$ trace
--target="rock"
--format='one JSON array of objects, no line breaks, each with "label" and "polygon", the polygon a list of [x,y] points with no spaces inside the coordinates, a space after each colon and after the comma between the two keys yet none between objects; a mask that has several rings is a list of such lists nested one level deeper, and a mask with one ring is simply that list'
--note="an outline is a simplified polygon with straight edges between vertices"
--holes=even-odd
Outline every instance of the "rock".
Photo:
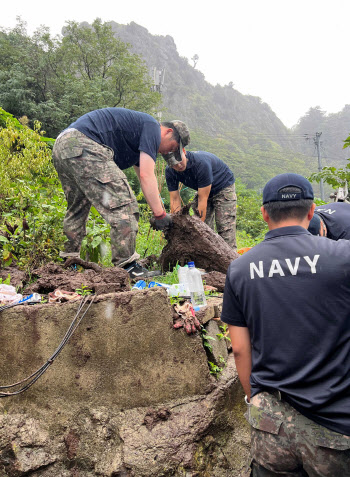
[{"label": "rock", "polygon": [[[26,393],[0,399],[0,477],[7,477],[109,477],[180,477],[187,476],[208,477],[239,477],[244,468],[249,452],[249,427],[243,416],[245,407],[243,391],[239,382],[232,354],[228,357],[227,366],[216,380],[210,375],[206,355],[199,332],[189,337],[183,329],[174,330],[172,324],[173,318],[168,296],[163,288],[141,291],[133,291],[97,297],[76,332],[48,371]],[[0,348],[6,358],[0,362],[0,375],[4,385],[22,379],[45,362],[59,342],[71,321],[78,304],[69,303],[28,306],[23,305],[3,311],[0,322]]]},{"label": "rock", "polygon": [[218,322],[211,319],[206,325],[207,335],[215,339],[210,341],[211,350],[206,349],[209,356],[209,361],[222,368],[225,366],[228,358],[228,352],[225,338],[220,336],[224,331],[220,330]]},{"label": "rock", "polygon": [[226,273],[222,273],[217,271],[213,271],[202,275],[203,281],[204,282],[208,285],[213,286],[217,289],[218,292],[223,292],[224,290],[226,278]]},{"label": "rock", "polygon": [[231,261],[239,257],[239,254],[232,249],[222,238],[196,216],[182,215],[187,213],[187,208],[183,208],[180,212],[172,215],[173,225],[169,230],[165,232],[165,236],[167,243],[163,249],[160,258],[160,263],[163,270],[168,270],[174,268],[178,262],[182,266],[189,261],[194,261],[197,268],[201,268],[207,271],[217,271],[226,274],[229,265]]}]

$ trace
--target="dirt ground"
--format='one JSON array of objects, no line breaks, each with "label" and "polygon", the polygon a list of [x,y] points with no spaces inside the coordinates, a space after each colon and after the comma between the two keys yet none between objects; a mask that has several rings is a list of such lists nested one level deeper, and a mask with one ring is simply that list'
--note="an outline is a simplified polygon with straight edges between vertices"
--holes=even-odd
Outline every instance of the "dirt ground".
[{"label": "dirt ground", "polygon": [[235,251],[216,233],[196,216],[189,216],[185,207],[179,213],[172,215],[173,224],[171,229],[164,233],[167,243],[163,249],[160,259],[160,265],[163,270],[168,270],[173,268],[178,263],[182,266],[189,261],[194,261],[196,267],[206,270],[207,272],[216,271],[226,274],[229,265],[231,261],[239,257],[239,254]]},{"label": "dirt ground", "polygon": [[[226,244],[224,240],[197,217],[188,215],[188,209],[184,208],[179,213],[172,216],[173,222],[172,228],[164,233],[167,242],[158,261],[163,272],[171,270],[178,264],[183,265],[189,261],[194,261],[197,268],[205,269],[207,274],[203,276],[206,284],[215,287],[221,293],[224,289],[226,271],[231,261],[239,257],[238,253]],[[38,293],[42,295],[46,295],[58,289],[73,292],[84,287],[97,294],[125,291],[130,290],[130,283],[128,274],[125,270],[115,267],[103,268],[92,262],[86,262],[81,259],[69,259],[64,265],[52,262],[30,272],[26,273],[12,266],[0,270],[0,279],[5,280],[10,273],[11,285],[18,287],[18,291],[23,294]],[[148,263],[153,263],[158,257],[151,256],[141,261],[143,265],[147,267]]]},{"label": "dirt ground", "polygon": [[103,268],[99,267],[95,264],[95,269],[89,268],[85,268],[81,265],[77,265],[76,269],[66,268],[60,264],[51,262],[40,268],[32,271],[28,274],[18,269],[14,266],[0,270],[0,278],[5,280],[9,273],[11,278],[11,285],[19,288],[19,293],[28,294],[36,292],[42,295],[46,295],[57,289],[72,292],[78,289],[86,288],[97,294],[111,293],[130,290],[130,285],[128,273],[124,270],[119,268]]}]

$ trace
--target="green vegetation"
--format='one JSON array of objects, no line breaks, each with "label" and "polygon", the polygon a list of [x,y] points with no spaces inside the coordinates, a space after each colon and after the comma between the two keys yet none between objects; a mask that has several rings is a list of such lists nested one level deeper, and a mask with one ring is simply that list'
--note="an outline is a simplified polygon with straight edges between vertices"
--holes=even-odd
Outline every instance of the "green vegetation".
[{"label": "green vegetation", "polygon": [[219,341],[224,339],[230,342],[231,342],[231,340],[229,336],[228,325],[226,324],[222,325],[224,326],[219,326],[219,328],[221,332],[216,335],[218,337]]},{"label": "green vegetation", "polygon": [[89,111],[105,107],[123,107],[153,113],[159,110],[160,94],[152,91],[150,78],[146,66],[139,56],[131,53],[127,44],[114,37],[111,26],[97,18],[91,25],[80,25],[73,21],[68,21],[64,29],[64,37],[56,37],[52,38],[47,27],[41,27],[31,36],[27,35],[26,24],[19,19],[17,25],[11,30],[0,29],[0,106],[18,118],[24,116],[28,117],[30,126],[34,127],[35,121],[40,121],[48,135],[54,137],[74,120]]},{"label": "green vegetation", "polygon": [[93,290],[89,289],[88,287],[83,284],[82,283],[81,288],[76,289],[76,293],[84,297],[90,295],[91,295]]},{"label": "green vegetation", "polygon": [[[41,124],[35,121],[34,130],[19,122],[0,107],[0,118],[4,119],[0,129],[0,178],[1,182],[0,197],[0,266],[8,266],[14,261],[19,268],[29,270],[49,261],[60,261],[59,252],[63,247],[65,239],[62,228],[66,207],[65,197],[52,162],[51,149],[48,144],[42,141]],[[246,188],[242,182],[237,181],[238,204],[237,234],[239,247],[252,246],[263,238],[266,227],[260,216],[261,197],[259,193]],[[96,262],[106,266],[111,266],[111,258],[109,233],[110,229],[97,211],[92,207],[87,225],[87,234],[83,241],[81,252],[82,258]],[[136,175],[129,169],[126,174],[138,198],[140,213],[139,232],[137,238],[137,250],[143,258],[152,254],[159,255],[165,243],[162,233],[151,229],[149,222],[151,212],[143,197]],[[169,211],[169,203],[166,186],[164,184],[164,161],[157,161],[157,174],[165,207]],[[169,271],[165,278],[168,283],[177,283],[177,270]],[[192,198],[194,191],[188,189],[181,195],[185,204]]]},{"label": "green vegetation", "polygon": [[9,285],[10,283],[11,277],[9,273],[7,277],[4,281],[1,277],[0,280],[0,284],[4,284]]},{"label": "green vegetation", "polygon": [[211,340],[215,341],[215,338],[214,338],[208,334],[207,330],[203,327],[201,329],[201,335],[203,343],[203,346],[208,349],[208,351],[212,352],[212,347],[210,343],[210,339]]},{"label": "green vegetation", "polygon": [[208,361],[208,362],[210,373],[210,374],[214,375],[218,380],[218,378],[222,372],[226,365],[226,363],[223,357],[220,357],[220,362],[221,366],[217,365],[214,363],[210,361]]},{"label": "green vegetation", "polygon": [[[350,158],[349,158],[345,167],[338,167],[340,168],[332,167],[323,167],[321,171],[317,173],[311,174],[310,180],[320,182],[321,179],[328,184],[333,188],[344,187],[345,185],[350,186]],[[350,147],[350,135],[344,142],[343,150]]]}]

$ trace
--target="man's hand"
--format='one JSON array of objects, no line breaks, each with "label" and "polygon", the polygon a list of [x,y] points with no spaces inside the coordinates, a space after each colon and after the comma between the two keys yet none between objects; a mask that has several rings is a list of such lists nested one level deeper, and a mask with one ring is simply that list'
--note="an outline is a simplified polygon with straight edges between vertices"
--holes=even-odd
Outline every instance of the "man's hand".
[{"label": "man's hand", "polygon": [[162,215],[158,216],[155,216],[150,219],[151,226],[155,229],[158,230],[164,230],[170,228],[172,224],[172,221],[171,216],[164,211]]}]

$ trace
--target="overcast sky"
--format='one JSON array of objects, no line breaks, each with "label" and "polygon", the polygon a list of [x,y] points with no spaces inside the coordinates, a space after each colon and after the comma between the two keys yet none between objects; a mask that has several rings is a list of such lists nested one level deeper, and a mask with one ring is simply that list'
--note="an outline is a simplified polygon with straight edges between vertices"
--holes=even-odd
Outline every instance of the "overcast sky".
[{"label": "overcast sky", "polygon": [[49,26],[52,35],[60,34],[65,22],[70,20],[91,22],[98,17],[105,21],[114,21],[123,25],[133,21],[147,28],[152,35],[172,35],[180,55],[188,58],[190,64],[194,53],[200,57],[196,68],[204,73],[206,80],[214,85],[218,83],[224,85],[232,81],[235,89],[242,93],[257,96],[267,103],[287,127],[291,127],[312,107],[319,106],[329,113],[337,112],[350,103],[349,68],[350,0],[220,0],[216,1],[180,0],[170,2],[155,0],[134,0],[128,1],[92,0],[61,0],[50,5],[38,0],[17,0],[1,10],[0,27],[14,28],[17,15],[27,22],[29,34],[41,25]]}]

